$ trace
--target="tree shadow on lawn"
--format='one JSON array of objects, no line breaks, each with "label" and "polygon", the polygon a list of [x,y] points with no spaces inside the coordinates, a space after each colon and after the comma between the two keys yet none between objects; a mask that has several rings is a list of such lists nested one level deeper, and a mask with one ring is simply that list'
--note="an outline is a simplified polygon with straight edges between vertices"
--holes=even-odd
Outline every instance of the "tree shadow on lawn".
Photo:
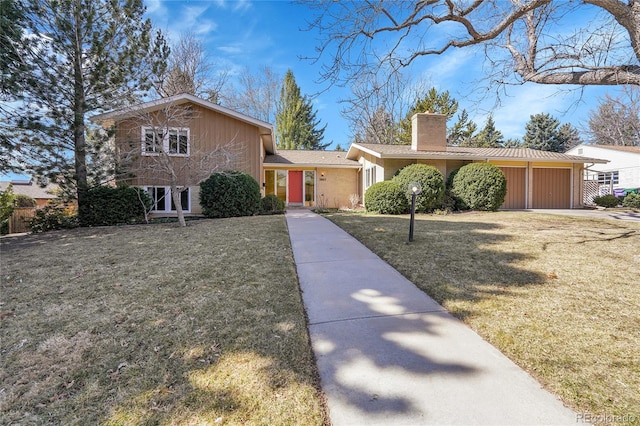
[{"label": "tree shadow on lawn", "polygon": [[407,244],[409,224],[407,217],[389,216],[341,216],[337,215],[329,218],[395,268],[439,303],[454,300],[477,300],[506,293],[512,287],[543,284],[548,280],[545,274],[523,268],[518,264],[533,258],[533,254],[519,252],[512,236],[500,231],[502,227],[494,223],[432,220],[427,216],[417,218],[415,224],[414,241]]}]

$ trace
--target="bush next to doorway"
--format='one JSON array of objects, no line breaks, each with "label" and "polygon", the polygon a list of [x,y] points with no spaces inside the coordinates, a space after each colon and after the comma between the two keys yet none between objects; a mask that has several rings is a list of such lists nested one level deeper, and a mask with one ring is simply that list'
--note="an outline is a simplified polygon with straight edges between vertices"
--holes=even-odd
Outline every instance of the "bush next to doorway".
[{"label": "bush next to doorway", "polygon": [[401,169],[393,179],[399,186],[407,198],[407,202],[410,202],[411,196],[408,192],[409,183],[418,182],[422,185],[421,194],[417,197],[416,204],[416,212],[426,212],[431,211],[441,206],[445,190],[444,178],[441,172],[433,166],[422,164],[411,164]]},{"label": "bush next to doorway", "polygon": [[252,176],[238,171],[231,171],[227,172],[221,172],[212,174],[209,178],[200,184],[200,203],[204,215],[208,217],[219,218],[229,217],[250,216],[259,212],[261,196],[259,184]]},{"label": "bush next to doorway", "polygon": [[261,199],[261,208],[260,213],[268,215],[269,214],[279,214],[284,213],[285,209],[285,202],[273,194],[269,194]]},{"label": "bush next to doorway", "polygon": [[458,169],[453,177],[451,187],[451,194],[456,198],[460,200],[463,205],[470,209],[488,211],[496,211],[504,202],[507,189],[507,183],[503,172],[497,167],[489,163],[470,163]]},{"label": "bush next to doorway", "polygon": [[374,184],[369,187],[365,193],[365,206],[368,211],[383,214],[402,214],[407,212],[409,207],[405,192],[395,181],[383,181]]}]

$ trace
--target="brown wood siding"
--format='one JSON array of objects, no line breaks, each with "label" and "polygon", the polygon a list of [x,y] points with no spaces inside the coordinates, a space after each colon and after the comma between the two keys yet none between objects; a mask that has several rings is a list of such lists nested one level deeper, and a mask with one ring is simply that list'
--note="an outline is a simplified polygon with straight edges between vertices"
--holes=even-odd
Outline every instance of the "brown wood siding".
[{"label": "brown wood siding", "polygon": [[[204,154],[210,152],[220,146],[225,146],[235,160],[232,168],[250,174],[259,182],[261,181],[261,141],[258,127],[253,125],[205,108],[193,106],[193,117],[189,122],[172,123],[167,121],[160,113],[155,118],[157,123],[166,123],[170,127],[181,127],[190,129],[190,142],[191,161]],[[140,154],[142,133],[141,128],[147,125],[148,120],[141,117],[119,122],[116,135],[116,143],[120,153],[135,150]],[[119,179],[132,185],[145,186],[157,186],[168,185],[168,176],[154,175],[145,170],[145,162],[154,161],[150,157],[138,155],[130,167],[136,176]],[[188,169],[184,167],[188,160],[175,155],[172,159],[179,173],[178,180],[183,184],[190,186],[197,184],[190,175]]]},{"label": "brown wood siding", "polygon": [[533,178],[532,187],[533,193],[532,208],[543,209],[567,209],[571,207],[571,169],[549,168],[533,168]]},{"label": "brown wood siding", "polygon": [[507,191],[504,203],[499,207],[502,209],[524,209],[526,205],[525,203],[526,199],[526,168],[506,167],[500,167],[504,174],[507,182]]}]

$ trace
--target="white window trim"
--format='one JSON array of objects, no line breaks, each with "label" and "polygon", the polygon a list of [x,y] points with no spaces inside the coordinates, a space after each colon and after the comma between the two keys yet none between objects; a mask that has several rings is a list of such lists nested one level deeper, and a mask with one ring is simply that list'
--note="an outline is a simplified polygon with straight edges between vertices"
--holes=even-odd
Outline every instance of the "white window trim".
[{"label": "white window trim", "polygon": [[[165,197],[164,195],[165,203],[165,210],[158,210],[154,209],[150,210],[150,213],[174,213],[177,211],[171,209],[172,201],[171,189],[169,186],[155,185],[157,186],[150,185],[143,187],[145,191],[150,194],[150,190],[152,188],[164,188],[165,192]],[[192,201],[192,192],[190,187],[186,188],[187,193],[189,209],[182,208],[184,213],[191,213]]]},{"label": "white window trim", "polygon": [[[146,151],[146,133],[148,129],[157,132],[162,132],[163,137],[162,146],[162,151],[170,156],[181,157],[188,157],[190,154],[190,129],[182,127],[168,127],[161,128],[149,126],[143,126],[141,129],[141,151],[143,156],[158,156],[160,152]],[[187,137],[187,150],[186,154],[180,153],[170,153],[169,148],[169,134],[171,131],[182,132],[186,131]]]}]

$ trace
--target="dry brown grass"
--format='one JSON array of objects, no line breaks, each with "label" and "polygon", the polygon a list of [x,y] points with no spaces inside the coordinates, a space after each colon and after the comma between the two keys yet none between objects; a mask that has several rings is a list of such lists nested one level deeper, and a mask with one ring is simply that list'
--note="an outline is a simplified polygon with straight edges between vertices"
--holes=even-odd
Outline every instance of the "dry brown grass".
[{"label": "dry brown grass", "polygon": [[353,235],[453,313],[462,319],[576,410],[598,416],[627,416],[640,423],[640,259],[640,223],[586,219],[516,212],[474,213],[439,216],[417,215],[414,242],[407,245],[409,222],[407,217],[348,214],[336,214],[327,216]]},{"label": "dry brown grass", "polygon": [[2,262],[0,352],[0,423],[5,424],[186,424],[322,424],[326,422],[285,222],[283,215],[246,218],[194,221],[183,229],[171,224],[83,229],[2,239]]}]

